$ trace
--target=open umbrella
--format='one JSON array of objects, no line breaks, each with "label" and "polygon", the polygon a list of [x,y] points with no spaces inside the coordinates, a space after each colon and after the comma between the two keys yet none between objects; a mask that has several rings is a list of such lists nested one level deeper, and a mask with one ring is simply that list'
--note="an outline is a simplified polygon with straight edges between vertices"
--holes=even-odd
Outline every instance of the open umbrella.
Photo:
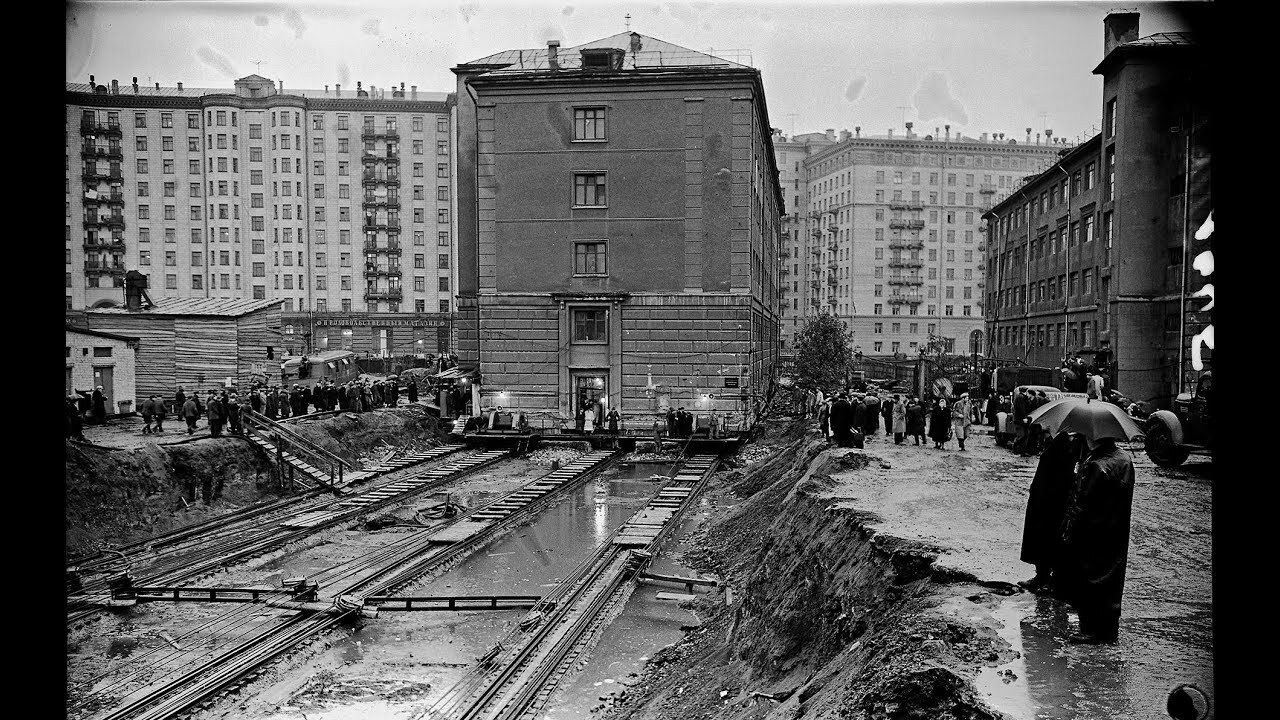
[{"label": "open umbrella", "polygon": [[1031,423],[1041,425],[1054,435],[1064,431],[1079,433],[1092,440],[1111,438],[1122,440],[1131,440],[1143,434],[1142,428],[1119,407],[1107,402],[1076,398],[1064,398],[1047,404],[1033,411],[1029,416]]}]

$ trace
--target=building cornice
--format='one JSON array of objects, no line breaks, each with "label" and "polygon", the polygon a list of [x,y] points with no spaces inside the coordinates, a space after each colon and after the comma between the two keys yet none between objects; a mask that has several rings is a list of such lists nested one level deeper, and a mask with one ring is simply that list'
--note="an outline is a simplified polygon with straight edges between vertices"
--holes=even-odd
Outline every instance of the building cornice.
[{"label": "building cornice", "polygon": [[297,95],[279,94],[261,98],[248,98],[232,94],[208,94],[188,97],[122,94],[105,94],[65,92],[65,104],[73,106],[129,109],[199,109],[207,107],[231,107],[243,109],[264,109],[286,107],[309,111],[352,111],[448,113],[451,102],[407,100],[398,98],[392,100],[361,98],[311,98]]}]

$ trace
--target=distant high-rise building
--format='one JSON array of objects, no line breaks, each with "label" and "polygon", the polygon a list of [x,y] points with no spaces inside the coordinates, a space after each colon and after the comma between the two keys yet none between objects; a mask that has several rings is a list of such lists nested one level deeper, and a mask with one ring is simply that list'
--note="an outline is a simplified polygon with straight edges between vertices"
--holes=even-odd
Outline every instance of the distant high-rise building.
[{"label": "distant high-rise building", "polygon": [[251,74],[227,89],[126,85],[66,84],[66,308],[72,311],[123,303],[124,272],[135,268],[147,276],[152,298],[282,299],[286,352],[343,348],[380,356],[435,353],[450,348],[451,316],[456,285],[452,118],[454,104],[451,95],[396,88],[286,90],[269,79]]},{"label": "distant high-rise building", "polygon": [[953,134],[949,127],[921,137],[908,126],[904,135],[867,136],[861,128],[786,138],[775,134],[774,145],[783,174],[788,213],[784,236],[785,291],[782,298],[782,339],[788,348],[805,317],[821,312],[832,313],[848,324],[858,348],[866,355],[916,355],[932,335],[967,353],[972,332],[983,329],[984,244],[980,217],[996,196],[1010,192],[1026,176],[1053,162],[1062,145],[1052,139],[1052,132],[1017,140],[984,133],[979,139]]}]

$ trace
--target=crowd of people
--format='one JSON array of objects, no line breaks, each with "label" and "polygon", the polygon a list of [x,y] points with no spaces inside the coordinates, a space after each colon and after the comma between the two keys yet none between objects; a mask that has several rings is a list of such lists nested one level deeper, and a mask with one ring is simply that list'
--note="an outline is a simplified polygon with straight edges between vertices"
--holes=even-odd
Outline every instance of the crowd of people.
[{"label": "crowd of people", "polygon": [[955,438],[959,450],[965,451],[974,412],[968,393],[962,393],[957,399],[937,398],[923,401],[914,395],[904,397],[901,393],[890,394],[872,389],[864,392],[844,391],[818,401],[818,423],[827,439],[842,447],[863,447],[866,441],[879,433],[882,419],[886,438],[891,435],[895,444],[905,444],[909,438],[917,445],[924,445],[926,434],[936,449],[945,449],[948,442]]}]

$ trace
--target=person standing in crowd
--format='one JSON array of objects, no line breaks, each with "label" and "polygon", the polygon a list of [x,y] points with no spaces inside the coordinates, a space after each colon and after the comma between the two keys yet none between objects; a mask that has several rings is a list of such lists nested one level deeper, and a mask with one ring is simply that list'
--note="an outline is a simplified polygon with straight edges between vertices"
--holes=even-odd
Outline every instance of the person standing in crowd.
[{"label": "person standing in crowd", "polygon": [[822,432],[825,439],[830,440],[831,436],[830,423],[830,418],[831,402],[825,401],[819,405],[817,415],[818,426]]},{"label": "person standing in crowd", "polygon": [[1131,456],[1117,446],[1114,438],[1089,438],[1087,455],[1076,475],[1068,495],[1062,528],[1061,560],[1055,569],[1055,584],[1060,596],[1075,608],[1079,617],[1079,632],[1069,639],[1074,643],[1114,643],[1117,639],[1129,544],[1131,512],[1135,475]]},{"label": "person standing in crowd", "polygon": [[417,403],[419,395],[417,381],[411,378],[407,385],[407,390],[408,402],[411,404]]},{"label": "person standing in crowd", "polygon": [[914,439],[914,444],[918,446],[925,443],[926,414],[924,406],[920,402],[918,398],[912,396],[906,410],[907,434]]},{"label": "person standing in crowd", "polygon": [[865,400],[866,410],[865,418],[866,426],[864,433],[868,438],[878,433],[880,419],[879,411],[880,407],[880,402],[876,393],[873,391],[867,393]]},{"label": "person standing in crowd", "polygon": [[832,440],[840,447],[852,447],[852,430],[855,425],[855,409],[844,393],[838,393],[831,405],[829,422],[831,430]]},{"label": "person standing in crowd", "polygon": [[153,421],[153,406],[152,399],[149,397],[142,401],[140,408],[140,413],[144,421],[144,426],[141,434],[151,434],[152,430],[151,426]]},{"label": "person standing in crowd", "polygon": [[1030,413],[1031,407],[1030,391],[1025,388],[1017,388],[1013,399],[1014,445],[1015,449],[1019,449],[1024,446],[1027,433],[1027,417]]},{"label": "person standing in crowd", "polygon": [[231,433],[238,436],[243,434],[241,423],[241,407],[238,395],[235,393],[231,393],[227,402],[226,408],[228,421],[230,425]]},{"label": "person standing in crowd", "polygon": [[944,399],[938,398],[935,402],[934,406],[930,413],[929,422],[929,434],[935,443],[935,449],[945,449],[945,444],[949,439],[951,428],[951,414]]},{"label": "person standing in crowd", "polygon": [[1085,444],[1080,436],[1064,431],[1055,436],[1040,457],[1035,474],[1030,484],[1024,523],[1020,560],[1035,567],[1035,577],[1017,584],[1035,593],[1049,587],[1061,550],[1061,532],[1068,494],[1074,479],[1076,465]]},{"label": "person standing in crowd", "polygon": [[66,404],[65,411],[67,423],[67,434],[68,438],[81,441],[85,441],[83,434],[83,420],[79,408],[79,400],[73,396],[68,396]]},{"label": "person standing in crowd", "polygon": [[895,396],[892,406],[891,420],[892,424],[892,430],[895,444],[904,444],[907,431],[907,408],[900,394]]},{"label": "person standing in crowd", "polygon": [[154,433],[163,433],[163,423],[166,418],[166,409],[163,400],[157,395],[151,395],[153,416],[155,423]]},{"label": "person standing in crowd", "polygon": [[185,390],[182,386],[178,386],[175,396],[175,410],[176,414],[180,415],[182,414],[182,410],[185,404],[186,396]]},{"label": "person standing in crowd", "polygon": [[291,397],[287,387],[282,386],[276,389],[277,408],[281,419],[285,419],[291,416]]},{"label": "person standing in crowd", "polygon": [[997,416],[1001,409],[1001,403],[1002,397],[994,394],[988,398],[985,406],[986,420],[988,425],[994,428],[997,423]]},{"label": "person standing in crowd", "polygon": [[1103,400],[1104,394],[1105,382],[1103,377],[1095,371],[1088,376],[1087,392],[1088,398]]},{"label": "person standing in crowd", "polygon": [[93,391],[91,397],[91,414],[94,424],[106,424],[106,397],[103,391],[103,386],[97,386]]},{"label": "person standing in crowd", "polygon": [[260,413],[262,412],[262,398],[259,389],[255,388],[249,391],[249,404],[252,411]]},{"label": "person standing in crowd", "polygon": [[199,410],[197,406],[195,398],[198,393],[194,393],[191,398],[186,399],[181,409],[181,414],[187,425],[188,433],[190,435],[194,434],[199,416]]},{"label": "person standing in crowd", "polygon": [[360,392],[360,404],[361,412],[366,412],[371,411],[374,407],[372,390],[369,383],[361,383]]},{"label": "person standing in crowd", "polygon": [[865,396],[861,394],[854,394],[847,400],[850,404],[850,416],[853,430],[854,428],[865,437],[867,428],[867,417],[868,408],[865,402]]},{"label": "person standing in crowd", "polygon": [[221,399],[218,395],[211,393],[207,408],[210,431],[212,437],[221,437],[222,433],[222,426],[225,416]]},{"label": "person standing in crowd", "polygon": [[263,402],[266,414],[269,419],[276,420],[278,416],[278,397],[273,387],[268,387],[263,392]]},{"label": "person standing in crowd", "polygon": [[970,401],[968,393],[962,393],[960,397],[952,406],[952,423],[955,436],[958,442],[960,451],[966,451],[965,442],[972,419]]},{"label": "person standing in crowd", "polygon": [[880,414],[882,418],[886,434],[886,440],[892,432],[892,424],[894,401],[892,396],[881,396]]},{"label": "person standing in crowd", "polygon": [[673,438],[677,437],[677,420],[675,410],[669,406],[666,413],[667,435],[668,438]]},{"label": "person standing in crowd", "polygon": [[611,408],[606,416],[606,420],[608,424],[608,430],[610,434],[618,435],[620,416],[616,408]]}]

